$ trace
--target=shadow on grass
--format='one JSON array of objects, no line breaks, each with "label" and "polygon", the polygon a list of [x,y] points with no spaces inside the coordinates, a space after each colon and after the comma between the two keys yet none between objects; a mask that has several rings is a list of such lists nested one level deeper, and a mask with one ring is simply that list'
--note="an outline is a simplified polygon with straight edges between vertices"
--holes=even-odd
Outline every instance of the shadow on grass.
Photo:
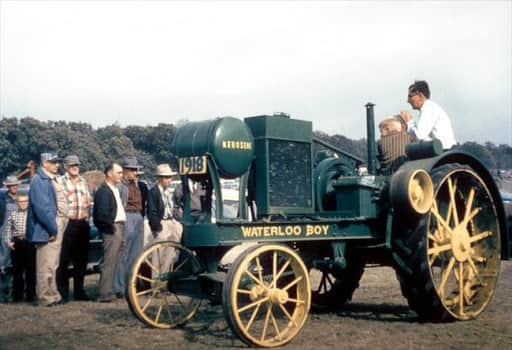
[{"label": "shadow on grass", "polygon": [[335,314],[338,316],[361,320],[393,322],[420,322],[420,320],[415,312],[410,309],[407,305],[400,304],[380,303],[382,304],[360,303],[349,303],[340,308],[335,309],[327,308],[316,309],[310,313],[314,315],[331,314]]}]

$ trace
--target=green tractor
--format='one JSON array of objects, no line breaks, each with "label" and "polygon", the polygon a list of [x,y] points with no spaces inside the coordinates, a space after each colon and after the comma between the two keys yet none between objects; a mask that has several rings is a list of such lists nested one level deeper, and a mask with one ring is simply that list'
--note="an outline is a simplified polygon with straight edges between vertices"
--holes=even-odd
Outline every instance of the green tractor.
[{"label": "green tractor", "polygon": [[[501,260],[510,258],[510,247],[506,231],[504,211],[499,192],[488,170],[471,155],[455,150],[443,152],[436,142],[413,144],[406,148],[408,159],[391,174],[383,174],[377,167],[373,104],[367,104],[368,163],[314,137],[311,122],[293,119],[285,115],[249,117],[243,121],[229,117],[185,124],[177,130],[171,149],[178,160],[183,190],[183,236],[181,242],[163,241],[149,245],[133,265],[127,295],[129,306],[138,319],[153,327],[170,328],[186,323],[196,312],[202,300],[222,304],[225,317],[233,332],[249,346],[276,347],[290,342],[303,329],[311,308],[337,309],[350,299],[358,285],[366,264],[388,265],[395,268],[403,293],[412,309],[424,320],[436,322],[473,319],[484,310],[494,294]],[[239,198],[236,217],[224,215],[222,179],[238,179]],[[201,213],[191,210],[191,193],[195,183],[200,185]]]}]

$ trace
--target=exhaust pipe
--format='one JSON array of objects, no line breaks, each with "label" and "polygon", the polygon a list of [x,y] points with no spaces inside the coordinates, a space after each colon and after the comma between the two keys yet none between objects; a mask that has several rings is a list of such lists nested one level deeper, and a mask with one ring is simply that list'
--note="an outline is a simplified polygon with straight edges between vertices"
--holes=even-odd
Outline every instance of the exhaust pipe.
[{"label": "exhaust pipe", "polygon": [[367,144],[368,166],[368,171],[370,175],[376,175],[376,151],[375,132],[374,109],[375,104],[369,102],[365,105],[367,114]]}]

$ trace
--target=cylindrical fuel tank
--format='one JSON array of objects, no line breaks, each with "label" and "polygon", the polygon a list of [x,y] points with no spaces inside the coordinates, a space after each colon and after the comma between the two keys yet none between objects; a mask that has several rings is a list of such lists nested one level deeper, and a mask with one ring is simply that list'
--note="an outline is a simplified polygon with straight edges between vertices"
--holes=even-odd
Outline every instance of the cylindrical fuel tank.
[{"label": "cylindrical fuel tank", "polygon": [[171,148],[171,151],[177,158],[208,155],[212,156],[218,168],[219,175],[224,178],[232,178],[240,176],[246,172],[252,160],[254,152],[254,145],[252,133],[245,123],[238,119],[230,117],[225,117],[212,120],[196,122],[190,122],[177,129]]}]

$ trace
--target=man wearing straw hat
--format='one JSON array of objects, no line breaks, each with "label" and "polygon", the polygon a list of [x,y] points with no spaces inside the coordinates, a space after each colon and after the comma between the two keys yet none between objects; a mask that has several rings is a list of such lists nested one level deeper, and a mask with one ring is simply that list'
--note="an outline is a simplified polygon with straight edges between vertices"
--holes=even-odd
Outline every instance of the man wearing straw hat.
[{"label": "man wearing straw hat", "polygon": [[[173,216],[173,204],[172,195],[170,188],[172,177],[177,174],[172,171],[168,164],[159,164],[157,168],[158,183],[149,190],[147,206],[147,214],[150,227],[155,241],[171,240],[180,243],[182,234],[182,226]],[[164,251],[160,259],[160,272],[167,272],[170,266],[177,257],[173,249],[169,249]]]}]

